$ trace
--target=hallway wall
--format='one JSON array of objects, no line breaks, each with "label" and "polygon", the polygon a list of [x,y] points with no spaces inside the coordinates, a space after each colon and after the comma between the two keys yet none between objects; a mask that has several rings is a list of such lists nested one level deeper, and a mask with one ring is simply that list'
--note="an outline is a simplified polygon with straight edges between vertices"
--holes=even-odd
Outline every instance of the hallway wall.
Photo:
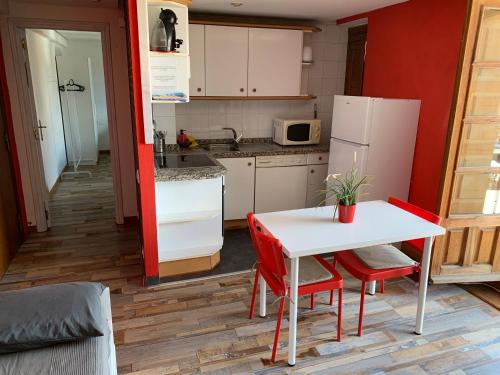
[{"label": "hallway wall", "polygon": [[99,150],[109,150],[108,120],[107,116],[105,78],[104,75],[102,50],[100,34],[96,33],[75,32],[61,31],[62,35],[67,38],[67,45],[62,51],[62,56],[57,60],[62,63],[58,66],[60,82],[70,78],[77,79],[79,83],[85,86],[87,90],[78,97],[85,97],[85,108],[91,105],[90,100],[90,85],[87,59],[91,58],[92,73],[95,103],[96,107],[95,110],[97,126],[97,141]]},{"label": "hallway wall", "polygon": [[41,139],[41,146],[43,161],[45,180],[47,189],[51,190],[66,165],[66,158],[64,134],[59,99],[58,83],[55,62],[55,52],[56,46],[53,40],[46,35],[44,31],[39,32],[36,30],[26,30],[26,36],[30,65],[34,97],[37,113],[37,117],[41,124],[47,127],[39,132],[39,138],[43,134],[43,142]]}]

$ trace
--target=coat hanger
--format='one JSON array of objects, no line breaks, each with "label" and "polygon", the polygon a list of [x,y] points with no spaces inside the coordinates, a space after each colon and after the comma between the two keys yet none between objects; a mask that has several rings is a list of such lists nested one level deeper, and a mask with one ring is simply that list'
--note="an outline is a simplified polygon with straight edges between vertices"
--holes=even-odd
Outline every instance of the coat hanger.
[{"label": "coat hanger", "polygon": [[75,83],[73,79],[69,79],[67,84],[65,85],[60,85],[59,88],[60,91],[76,91],[83,92],[85,89],[86,88],[82,85]]}]

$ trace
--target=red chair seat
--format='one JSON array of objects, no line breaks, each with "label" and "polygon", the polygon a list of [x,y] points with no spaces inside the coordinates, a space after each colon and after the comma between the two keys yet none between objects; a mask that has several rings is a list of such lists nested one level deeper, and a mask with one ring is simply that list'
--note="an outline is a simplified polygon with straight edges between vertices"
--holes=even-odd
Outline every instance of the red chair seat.
[{"label": "red chair seat", "polygon": [[376,269],[370,268],[351,251],[347,250],[334,253],[335,260],[339,262],[346,271],[359,280],[363,280],[368,282],[404,276],[409,275],[419,270],[419,266],[412,266],[396,268]]}]

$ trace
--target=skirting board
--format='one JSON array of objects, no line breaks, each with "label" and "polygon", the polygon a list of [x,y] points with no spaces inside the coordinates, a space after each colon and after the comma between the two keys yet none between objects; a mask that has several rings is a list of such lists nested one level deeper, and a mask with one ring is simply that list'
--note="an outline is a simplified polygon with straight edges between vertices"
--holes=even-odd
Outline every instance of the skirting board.
[{"label": "skirting board", "polygon": [[186,259],[172,261],[162,262],[159,263],[159,277],[165,277],[176,276],[205,271],[209,271],[216,267],[220,262],[220,251],[217,251],[216,253],[210,256],[201,257]]},{"label": "skirting board", "polygon": [[225,230],[244,229],[248,227],[248,224],[246,219],[238,219],[236,220],[225,220],[224,223],[224,228]]}]

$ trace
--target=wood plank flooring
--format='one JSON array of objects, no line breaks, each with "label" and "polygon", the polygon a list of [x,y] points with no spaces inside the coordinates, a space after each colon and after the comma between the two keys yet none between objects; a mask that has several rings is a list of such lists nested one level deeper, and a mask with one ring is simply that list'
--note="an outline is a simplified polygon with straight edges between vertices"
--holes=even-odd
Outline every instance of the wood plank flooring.
[{"label": "wood plank flooring", "polygon": [[336,306],[326,305],[328,294],[319,294],[315,310],[309,311],[307,299],[301,301],[299,312],[297,365],[292,369],[286,365],[288,320],[284,319],[277,364],[269,363],[276,319],[277,306],[272,295],[268,295],[268,317],[248,320],[251,285],[251,273],[145,288],[141,286],[142,267],[135,226],[115,226],[108,194],[90,194],[86,204],[84,190],[102,182],[96,172],[94,181],[67,182],[63,181],[54,194],[53,202],[57,202],[59,212],[54,212],[55,227],[46,233],[32,234],[23,246],[0,283],[0,290],[8,290],[44,284],[78,280],[100,281],[111,288],[115,340],[120,374],[148,375],[159,374],[447,374],[500,374],[500,312],[457,286],[451,285],[432,285],[429,289],[424,335],[413,335],[417,296],[417,288],[405,279],[388,283],[385,293],[367,297],[363,338],[355,336],[359,303],[359,282],[347,279],[344,301],[343,339],[341,343],[336,342]]}]

